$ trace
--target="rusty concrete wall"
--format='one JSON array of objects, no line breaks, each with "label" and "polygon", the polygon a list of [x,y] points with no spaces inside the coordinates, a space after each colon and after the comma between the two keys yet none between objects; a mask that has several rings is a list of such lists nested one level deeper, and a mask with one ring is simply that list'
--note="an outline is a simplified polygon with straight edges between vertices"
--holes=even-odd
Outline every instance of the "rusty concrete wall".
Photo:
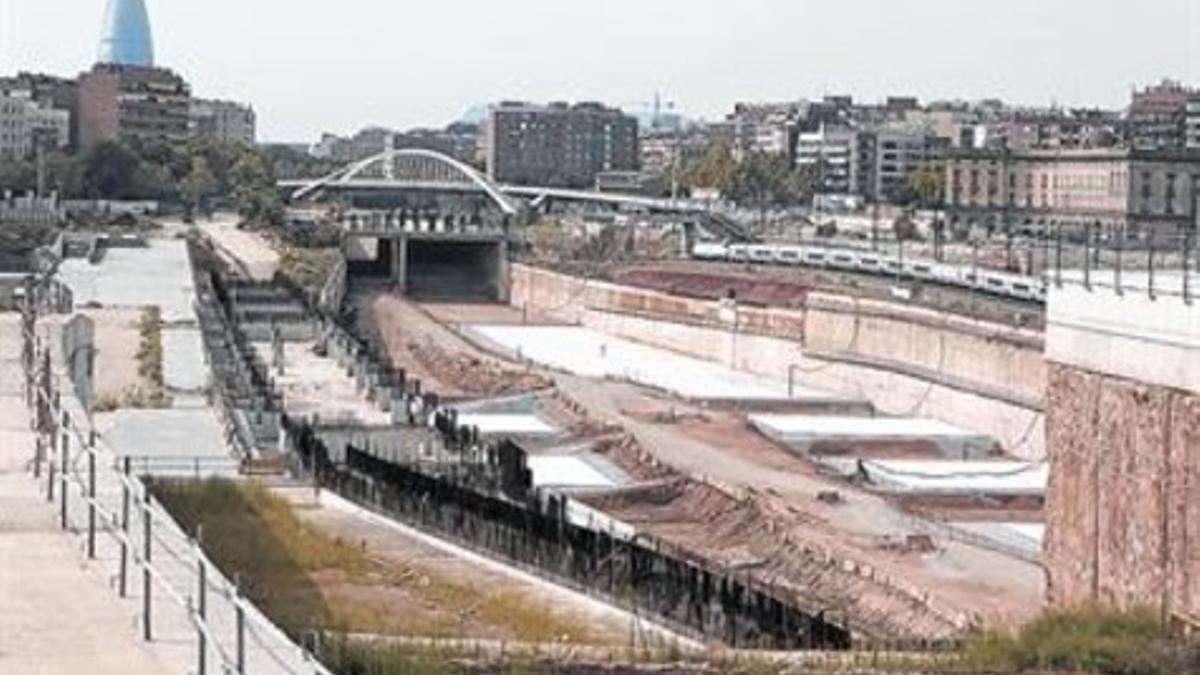
[{"label": "rusty concrete wall", "polygon": [[[512,302],[566,321],[784,381],[790,367],[795,367],[801,384],[869,401],[886,414],[929,416],[995,437],[1014,456],[1035,460],[1044,458],[1041,410],[1045,380],[1041,334],[886,302],[858,301],[839,295],[812,293],[801,308],[739,307],[735,317],[723,314],[718,301],[685,298],[656,291],[581,279],[519,265],[513,267]],[[813,359],[805,350],[833,358]]]},{"label": "rusty concrete wall", "polygon": [[1046,556],[1050,601],[1063,606],[1096,600],[1120,607],[1149,606],[1187,617],[1200,617],[1200,395],[1086,371],[1052,363],[1047,394],[1047,440],[1052,468],[1048,495]]}]

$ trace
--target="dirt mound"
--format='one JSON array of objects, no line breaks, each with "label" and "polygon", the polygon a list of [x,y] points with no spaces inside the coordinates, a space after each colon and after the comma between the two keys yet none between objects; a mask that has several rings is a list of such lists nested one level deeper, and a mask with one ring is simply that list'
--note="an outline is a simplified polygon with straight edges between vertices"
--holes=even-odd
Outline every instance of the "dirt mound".
[{"label": "dirt mound", "polygon": [[465,353],[446,350],[428,338],[423,341],[412,341],[406,344],[409,353],[441,382],[451,385],[464,394],[471,396],[492,397],[519,394],[545,389],[551,385],[549,381],[534,372],[505,368],[495,361],[479,358]]},{"label": "dirt mound", "polygon": [[677,480],[586,498],[590,505],[627,522],[632,522],[694,557],[747,570],[752,579],[791,591],[803,606],[849,626],[862,639],[922,642],[951,639],[964,629],[966,616],[934,607],[927,597],[889,579],[873,567],[855,561],[832,537],[820,534],[820,520],[790,508],[767,495],[734,492],[723,487],[687,479]]},{"label": "dirt mound", "polygon": [[687,297],[712,300],[728,297],[732,294],[742,303],[793,308],[800,308],[804,306],[810,287],[804,283],[781,280],[765,279],[748,274],[692,271],[679,269],[649,268],[632,268],[616,272],[613,276],[614,282]]}]

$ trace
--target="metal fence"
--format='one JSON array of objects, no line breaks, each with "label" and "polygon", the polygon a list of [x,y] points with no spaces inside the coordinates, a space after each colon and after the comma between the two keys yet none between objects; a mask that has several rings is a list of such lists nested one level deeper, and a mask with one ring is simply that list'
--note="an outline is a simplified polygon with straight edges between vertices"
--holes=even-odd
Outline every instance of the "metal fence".
[{"label": "metal fence", "polygon": [[[61,528],[78,536],[86,558],[110,571],[111,584],[120,600],[134,605],[142,638],[175,661],[194,664],[190,671],[200,675],[211,673],[278,673],[290,675],[332,675],[306,649],[296,644],[243,596],[237,583],[226,578],[201,549],[199,533],[186,533],[154,498],[134,469],[149,467],[150,459],[122,456],[102,442],[69,387],[59,385],[60,374],[53,371],[50,347],[37,337],[36,319],[27,308],[22,328],[25,393],[35,437],[28,469],[43,486],[47,502],[57,507]],[[199,465],[193,462],[184,470],[200,471]]]}]

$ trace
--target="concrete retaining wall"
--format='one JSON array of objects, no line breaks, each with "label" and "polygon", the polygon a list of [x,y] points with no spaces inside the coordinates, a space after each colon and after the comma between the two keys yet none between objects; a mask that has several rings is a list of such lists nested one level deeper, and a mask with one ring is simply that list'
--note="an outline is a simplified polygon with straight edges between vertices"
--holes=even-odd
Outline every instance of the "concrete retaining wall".
[{"label": "concrete retaining wall", "polygon": [[1025,459],[1041,459],[1045,455],[1041,413],[1046,373],[1039,333],[882,302],[860,301],[829,294],[810,293],[802,309],[734,307],[725,302],[679,297],[645,289],[585,280],[516,264],[512,271],[512,304],[568,322],[577,323],[618,336],[724,364],[743,371],[785,380],[791,367],[800,384],[867,399],[885,413],[927,416],[995,437],[1008,452]]},{"label": "concrete retaining wall", "polygon": [[1067,606],[1094,599],[1123,608],[1150,606],[1194,621],[1200,617],[1200,563],[1195,542],[1200,541],[1200,500],[1196,500],[1196,486],[1200,484],[1200,396],[1183,391],[1056,364],[1051,367],[1048,395],[1047,437],[1051,453],[1051,476],[1048,494],[1046,555],[1051,602]]}]

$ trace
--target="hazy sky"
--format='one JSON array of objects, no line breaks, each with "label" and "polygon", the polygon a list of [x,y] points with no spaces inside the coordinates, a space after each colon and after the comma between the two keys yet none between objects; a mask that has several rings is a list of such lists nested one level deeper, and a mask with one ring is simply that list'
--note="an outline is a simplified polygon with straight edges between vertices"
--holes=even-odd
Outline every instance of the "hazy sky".
[{"label": "hazy sky", "polygon": [[[256,105],[263,140],[311,141],[322,131],[349,132],[369,122],[398,127],[445,124],[473,104],[502,99],[597,99],[628,105],[650,100],[658,90],[690,114],[717,117],[738,100],[784,100],[846,91],[863,100],[911,91],[924,99],[998,96],[1014,102],[1123,105],[1132,85],[1168,76],[1200,85],[1200,0],[286,0],[148,0],[159,64],[175,68],[190,80],[197,95],[245,100]],[[90,66],[96,55],[104,0],[0,0],[0,73],[24,68],[71,75]]]}]

